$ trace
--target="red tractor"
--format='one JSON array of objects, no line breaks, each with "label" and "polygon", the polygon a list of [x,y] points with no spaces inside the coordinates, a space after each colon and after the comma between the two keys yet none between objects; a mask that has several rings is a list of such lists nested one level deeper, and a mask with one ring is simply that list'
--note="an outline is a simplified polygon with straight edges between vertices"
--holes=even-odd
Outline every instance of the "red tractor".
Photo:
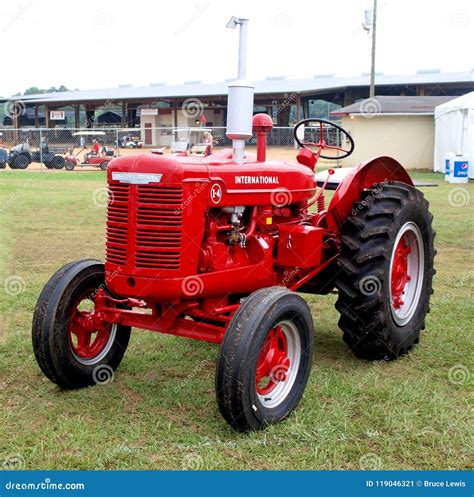
[{"label": "red tractor", "polygon": [[[113,372],[122,360],[133,327],[221,344],[216,371],[217,404],[225,420],[236,430],[258,430],[284,419],[297,406],[307,383],[313,357],[315,316],[300,293],[325,294],[337,288],[337,306],[345,342],[356,356],[371,360],[390,360],[402,356],[419,341],[432,292],[434,236],[428,204],[403,167],[391,157],[378,157],[361,164],[343,178],[327,207],[324,200],[325,184],[318,186],[314,175],[318,158],[341,158],[352,153],[354,144],[349,134],[334,124],[317,119],[301,121],[293,133],[301,148],[294,163],[266,160],[266,135],[273,125],[269,116],[260,114],[253,117],[253,130],[258,139],[256,157],[244,154],[243,141],[252,134],[249,84],[240,80],[229,85],[228,135],[233,141],[233,156],[221,152],[205,158],[146,155],[113,159],[107,170],[109,197],[105,264],[95,259],[69,263],[52,276],[39,297],[33,320],[33,346],[40,367],[48,378],[67,390],[96,384],[101,372]],[[344,143],[331,144],[329,137],[344,135]]]}]

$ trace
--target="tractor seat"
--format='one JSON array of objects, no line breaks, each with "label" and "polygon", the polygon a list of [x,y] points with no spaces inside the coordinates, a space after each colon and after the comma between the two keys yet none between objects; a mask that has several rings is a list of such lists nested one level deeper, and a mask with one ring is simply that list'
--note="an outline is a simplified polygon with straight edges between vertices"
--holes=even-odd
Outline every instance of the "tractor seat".
[{"label": "tractor seat", "polygon": [[[326,187],[327,190],[336,190],[340,183],[344,180],[346,176],[354,172],[355,167],[349,167],[347,168],[339,168],[333,169],[334,173],[330,177]],[[321,187],[327,179],[328,174],[327,170],[315,174],[316,181],[318,186]]]}]

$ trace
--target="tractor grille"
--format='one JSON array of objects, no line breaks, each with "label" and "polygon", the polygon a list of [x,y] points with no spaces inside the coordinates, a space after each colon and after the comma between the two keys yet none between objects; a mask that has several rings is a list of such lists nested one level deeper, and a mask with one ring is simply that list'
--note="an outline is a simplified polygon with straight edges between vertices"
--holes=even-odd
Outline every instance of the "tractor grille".
[{"label": "tractor grille", "polygon": [[138,185],[137,190],[137,198],[136,267],[142,268],[165,269],[178,270],[180,265],[180,249],[181,245],[183,188],[179,186],[168,186]]},{"label": "tractor grille", "polygon": [[129,195],[129,185],[110,185],[108,190],[109,200],[107,214],[107,227],[106,236],[107,240],[106,247],[106,253],[107,261],[114,264],[122,265],[126,265],[127,259],[127,233],[128,217]]},{"label": "tractor grille", "polygon": [[107,217],[107,261],[114,264],[132,266],[144,269],[159,269],[178,270],[180,266],[180,260],[182,232],[182,216],[183,190],[182,186],[169,185],[165,186],[145,185],[109,185],[109,203]]}]

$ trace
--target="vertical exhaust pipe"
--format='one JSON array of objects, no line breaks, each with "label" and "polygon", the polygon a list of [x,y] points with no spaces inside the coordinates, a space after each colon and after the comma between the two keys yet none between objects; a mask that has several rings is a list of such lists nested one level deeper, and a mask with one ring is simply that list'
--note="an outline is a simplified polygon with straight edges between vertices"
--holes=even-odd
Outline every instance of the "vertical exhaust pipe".
[{"label": "vertical exhaust pipe", "polygon": [[228,84],[228,101],[227,124],[226,136],[232,140],[233,152],[233,159],[236,163],[243,164],[244,158],[245,141],[252,137],[252,125],[254,90],[254,85],[245,79],[246,75],[247,28],[249,20],[233,16],[227,24],[227,28],[234,29],[238,26],[240,27],[239,40],[238,79]]}]

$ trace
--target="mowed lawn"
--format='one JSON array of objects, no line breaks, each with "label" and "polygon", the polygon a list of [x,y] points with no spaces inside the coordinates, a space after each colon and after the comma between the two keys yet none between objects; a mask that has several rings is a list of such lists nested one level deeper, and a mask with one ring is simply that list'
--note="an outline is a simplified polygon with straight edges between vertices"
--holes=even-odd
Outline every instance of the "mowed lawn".
[{"label": "mowed lawn", "polygon": [[214,392],[214,370],[219,347],[204,343],[141,331],[133,332],[128,351],[112,383],[76,391],[62,391],[42,375],[33,357],[30,335],[33,310],[42,287],[57,268],[70,261],[86,258],[104,258],[105,174],[101,172],[46,172],[0,171],[0,466],[38,469],[463,469],[472,465],[472,390],[474,309],[472,291],[474,277],[473,248],[474,185],[446,185],[440,174],[416,173],[414,177],[437,182],[440,187],[424,189],[434,215],[437,248],[435,288],[429,317],[419,345],[407,356],[395,362],[381,364],[358,360],[347,350],[337,326],[338,314],[334,308],[336,295],[309,297],[313,311],[316,331],[316,346],[312,374],[301,404],[288,420],[261,433],[239,434],[229,429],[217,410]]}]

